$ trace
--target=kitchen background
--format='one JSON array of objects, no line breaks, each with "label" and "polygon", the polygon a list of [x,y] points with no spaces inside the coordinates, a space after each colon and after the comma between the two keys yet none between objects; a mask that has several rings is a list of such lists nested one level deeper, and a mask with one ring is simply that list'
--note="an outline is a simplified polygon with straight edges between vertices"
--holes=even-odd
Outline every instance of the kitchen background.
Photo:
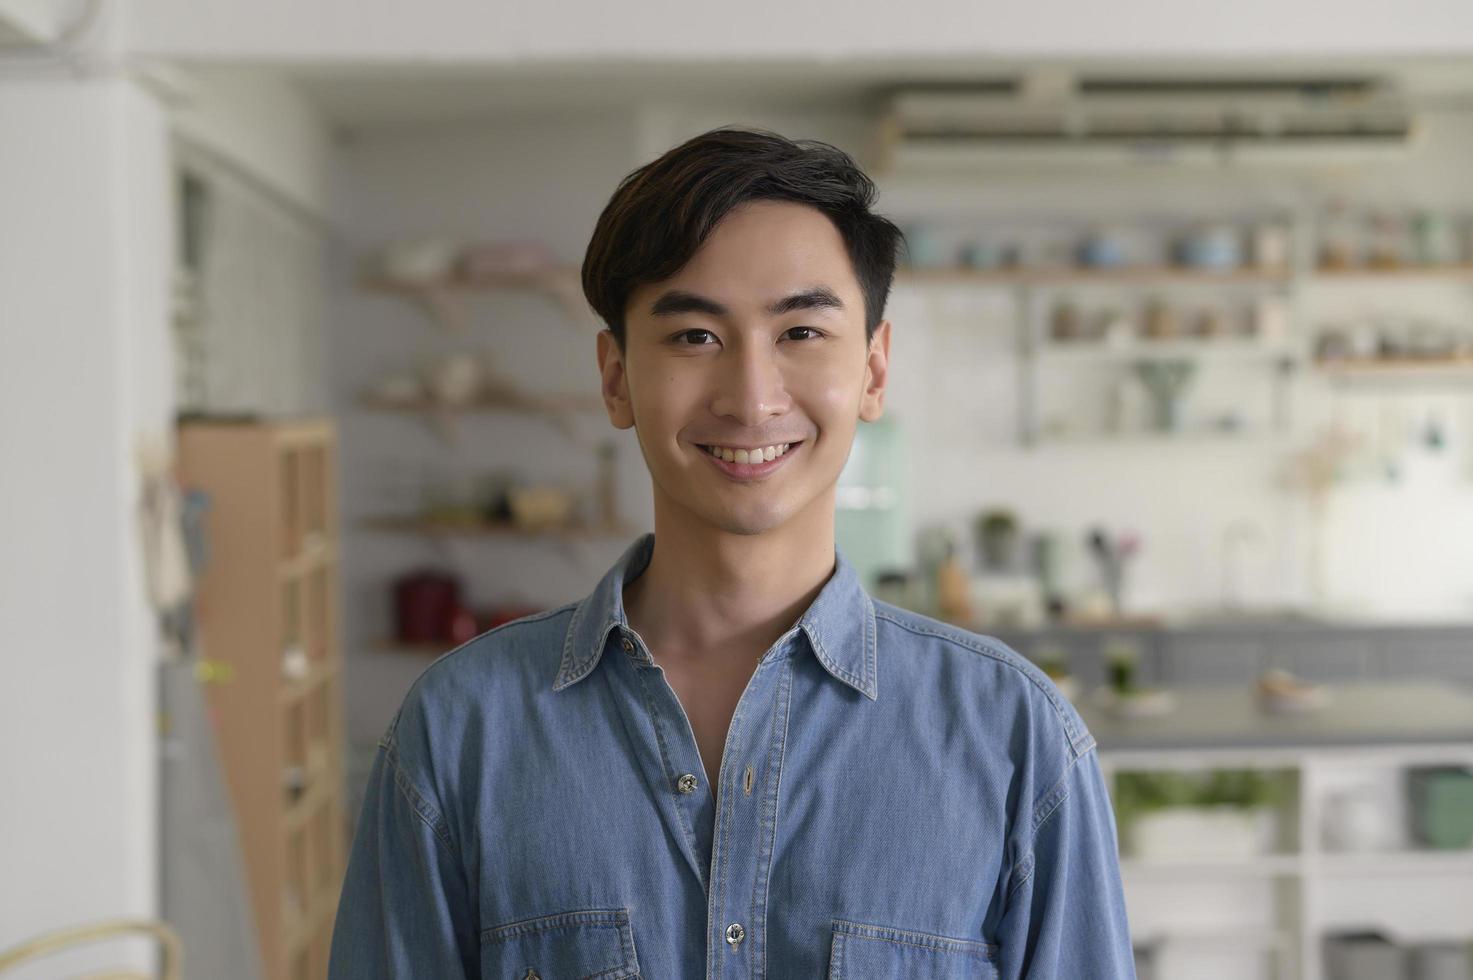
[{"label": "kitchen background", "polygon": [[[127,915],[184,944],[191,975],[321,977],[336,889],[375,744],[410,683],[437,655],[503,620],[579,598],[653,517],[636,438],[609,427],[597,395],[592,321],[576,273],[596,214],[625,173],[693,134],[730,122],[836,143],[867,166],[910,245],[886,314],[895,324],[886,419],[862,428],[840,488],[839,541],[880,596],[1000,638],[1044,666],[1087,716],[1111,779],[1141,977],[1469,977],[1473,908],[1473,216],[1473,54],[1467,14],[1441,6],[1390,27],[1366,6],[1339,24],[1268,36],[1248,18],[1213,31],[1141,1],[1107,24],[997,10],[987,52],[960,52],[938,33],[801,42],[734,33],[696,63],[681,27],[649,39],[494,25],[447,4],[444,22],[406,27],[380,11],[350,28],[324,3],[270,18],[225,8],[210,20],[175,3],[83,5],[76,22],[1,2],[0,139],[7,232],[0,238],[4,384],[4,635],[12,656],[0,705],[7,783],[52,806],[6,808],[0,896],[0,960],[38,934]],[[15,971],[108,966],[94,949]],[[153,957],[138,938],[118,948],[140,965]]]}]

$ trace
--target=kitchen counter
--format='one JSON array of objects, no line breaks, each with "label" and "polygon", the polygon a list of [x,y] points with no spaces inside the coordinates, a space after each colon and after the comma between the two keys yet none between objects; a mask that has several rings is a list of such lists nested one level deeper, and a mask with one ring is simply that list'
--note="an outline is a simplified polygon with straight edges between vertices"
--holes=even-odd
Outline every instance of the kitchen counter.
[{"label": "kitchen counter", "polygon": [[1178,701],[1174,712],[1145,718],[1120,718],[1097,706],[1088,695],[1081,697],[1077,708],[1102,750],[1180,750],[1263,747],[1347,747],[1390,744],[1473,743],[1473,691],[1436,683],[1415,682],[1327,685],[1332,700],[1319,710],[1278,715],[1260,710],[1250,686],[1192,686],[1172,689]]},{"label": "kitchen counter", "polygon": [[1026,626],[1000,623],[973,623],[966,628],[985,634],[1033,635],[1111,633],[1179,633],[1241,631],[1371,630],[1376,631],[1473,631],[1473,616],[1453,617],[1374,616],[1349,610],[1204,610],[1166,614],[1142,614],[1119,618],[1075,619]]},{"label": "kitchen counter", "polygon": [[1088,627],[1078,626],[1032,630],[995,628],[983,631],[1035,661],[1064,658],[1078,683],[1087,690],[1106,682],[1105,647],[1115,640],[1128,640],[1140,652],[1138,684],[1185,687],[1218,684],[1248,687],[1266,670],[1278,667],[1315,682],[1347,684],[1418,680],[1429,682],[1444,681],[1473,688],[1473,622],[1383,621],[1242,620],[1192,625],[1138,622]]}]

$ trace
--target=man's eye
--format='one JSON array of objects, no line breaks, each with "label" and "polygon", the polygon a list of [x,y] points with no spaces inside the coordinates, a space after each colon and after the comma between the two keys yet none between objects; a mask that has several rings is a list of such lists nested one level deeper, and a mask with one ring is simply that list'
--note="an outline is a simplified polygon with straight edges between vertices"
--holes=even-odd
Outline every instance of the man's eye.
[{"label": "man's eye", "polygon": [[805,326],[793,327],[787,332],[791,334],[794,331],[807,331],[811,336],[794,338],[802,340],[811,339],[816,339],[822,336],[822,333],[814,328]]},{"label": "man's eye", "polygon": [[[677,340],[682,340],[692,335],[700,335],[711,336],[710,331],[698,328],[694,328],[689,330],[684,331],[677,335]],[[687,346],[704,346],[704,343],[697,342],[692,344],[683,344]]]}]

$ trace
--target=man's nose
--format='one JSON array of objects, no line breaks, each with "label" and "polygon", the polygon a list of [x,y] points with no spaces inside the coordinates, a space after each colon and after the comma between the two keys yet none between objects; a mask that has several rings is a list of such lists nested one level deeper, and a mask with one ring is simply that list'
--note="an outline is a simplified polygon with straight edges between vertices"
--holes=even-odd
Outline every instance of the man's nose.
[{"label": "man's nose", "polygon": [[782,414],[789,410],[791,402],[782,368],[775,351],[760,345],[740,345],[727,354],[718,368],[719,377],[716,397],[712,405],[713,413],[736,420],[741,425],[755,428],[774,416]]}]

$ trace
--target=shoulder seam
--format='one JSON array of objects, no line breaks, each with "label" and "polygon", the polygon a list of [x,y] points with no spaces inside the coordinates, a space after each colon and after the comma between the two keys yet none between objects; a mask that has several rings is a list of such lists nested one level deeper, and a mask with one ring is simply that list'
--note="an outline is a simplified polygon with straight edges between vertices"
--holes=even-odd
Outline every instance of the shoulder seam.
[{"label": "shoulder seam", "polygon": [[450,851],[455,858],[459,861],[459,851],[449,833],[448,824],[440,810],[419,791],[400,760],[391,730],[379,741],[379,746],[385,753],[386,760],[392,768],[396,786],[415,814]]},{"label": "shoulder seam", "polygon": [[1016,862],[1009,872],[1010,877],[1017,873],[1020,865],[1025,866],[1020,877],[1009,885],[1006,898],[1010,900],[1015,892],[1031,878],[1035,867],[1034,856],[1034,846],[1040,830],[1068,798],[1067,780],[1078,763],[1094,746],[1070,760],[1055,785],[1034,804],[1032,823],[1025,855]]},{"label": "shoulder seam", "polygon": [[582,600],[577,600],[555,608],[507,622],[477,635],[441,655],[423,669],[421,677],[451,657],[465,650],[479,641],[513,627],[524,626],[550,618],[574,608]]},{"label": "shoulder seam", "polygon": [[1087,729],[1077,729],[1068,713],[1059,702],[1060,695],[1014,663],[1008,653],[986,642],[987,638],[980,634],[956,632],[942,632],[919,624],[903,621],[876,606],[876,616],[912,633],[934,637],[991,658],[1007,665],[1022,675],[1046,697],[1056,712],[1070,746],[1072,762],[1095,746],[1094,739]]}]

